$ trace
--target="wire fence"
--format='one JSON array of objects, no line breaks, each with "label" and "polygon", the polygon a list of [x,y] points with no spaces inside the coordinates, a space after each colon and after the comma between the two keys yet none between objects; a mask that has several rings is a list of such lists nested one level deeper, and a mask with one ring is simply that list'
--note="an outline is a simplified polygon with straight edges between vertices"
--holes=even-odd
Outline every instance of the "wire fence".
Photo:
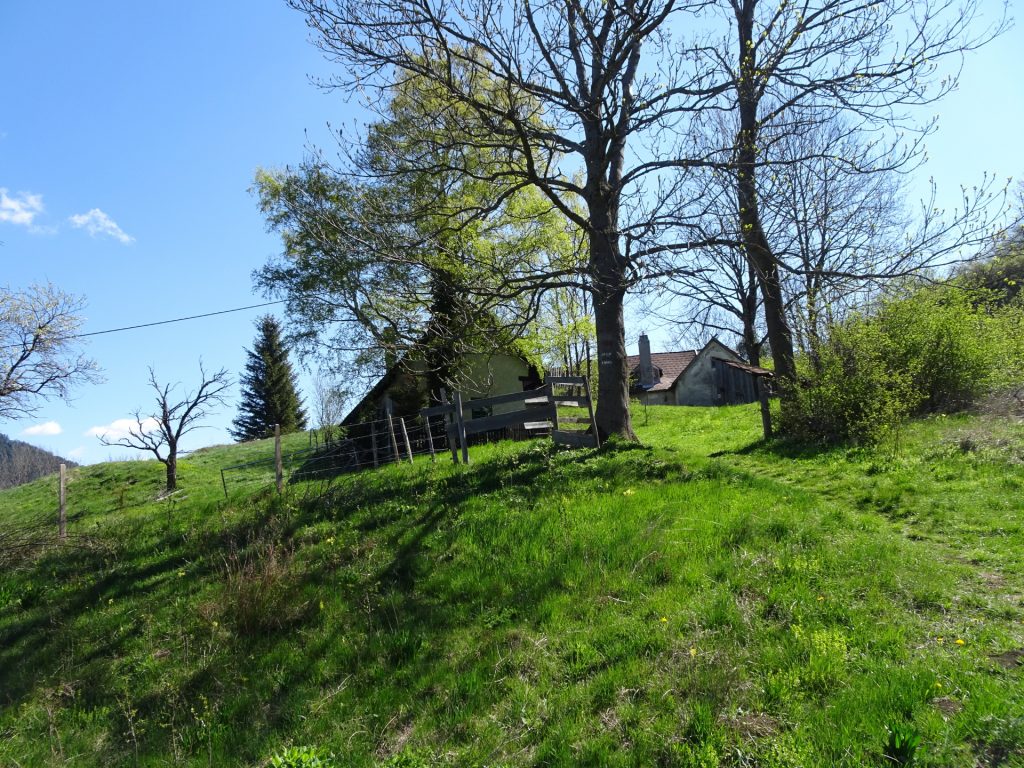
[{"label": "wire fence", "polygon": [[[222,467],[221,478],[225,498],[229,497],[229,487],[275,485],[278,492],[282,492],[286,483],[328,479],[392,463],[413,462],[415,456],[428,454],[435,458],[450,451],[453,462],[469,463],[469,443],[489,442],[493,439],[512,439],[550,435],[555,443],[572,447],[600,447],[588,378],[579,376],[551,377],[539,388],[464,401],[461,392],[456,391],[450,402],[445,391],[441,390],[441,404],[425,408],[408,425],[404,418],[387,413],[384,418],[323,430],[324,444],[311,434],[309,448],[282,453],[279,431],[275,429],[275,456]],[[559,408],[586,409],[588,416],[559,416]],[[582,425],[584,429],[566,429],[566,425]]]},{"label": "wire fence", "polygon": [[337,436],[306,448],[281,453],[280,462],[275,455],[221,468],[221,479],[225,497],[240,487],[268,487],[306,481],[330,479],[342,475],[401,462],[411,462],[416,456],[435,455],[448,451],[449,442],[444,423],[438,419],[417,419],[421,423],[408,424],[400,416],[358,423],[333,430]]}]

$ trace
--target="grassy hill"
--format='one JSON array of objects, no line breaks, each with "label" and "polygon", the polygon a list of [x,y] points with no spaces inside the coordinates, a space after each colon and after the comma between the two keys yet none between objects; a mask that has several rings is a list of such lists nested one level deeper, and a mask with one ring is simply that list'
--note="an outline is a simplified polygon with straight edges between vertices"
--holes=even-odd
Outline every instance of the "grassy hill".
[{"label": "grassy hill", "polygon": [[[655,408],[635,414],[645,446],[558,452],[546,441],[475,447],[469,468],[424,460],[327,482],[291,485],[280,499],[259,476],[221,488],[220,467],[270,453],[268,443],[210,449],[181,461],[181,493],[157,502],[163,468],[149,462],[76,468],[70,488],[72,540],[67,546],[5,552],[0,577],[0,765],[262,765],[289,746],[305,745],[345,766],[695,766],[1024,765],[1024,501],[1024,426],[964,417],[938,418],[910,426],[897,445],[874,451],[799,452],[761,444],[755,407],[715,409]],[[52,523],[52,479],[0,493],[0,524],[5,532]]]}]

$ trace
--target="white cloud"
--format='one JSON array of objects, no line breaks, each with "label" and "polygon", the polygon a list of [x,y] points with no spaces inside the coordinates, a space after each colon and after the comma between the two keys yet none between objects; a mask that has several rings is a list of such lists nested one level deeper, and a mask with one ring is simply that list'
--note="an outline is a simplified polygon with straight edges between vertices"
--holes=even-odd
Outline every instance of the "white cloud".
[{"label": "white cloud", "polygon": [[[91,427],[84,435],[104,438],[110,442],[129,437],[129,430],[133,430],[137,433],[140,425],[132,418],[116,419],[108,425]],[[150,417],[142,420],[142,432],[147,433],[155,431],[159,426],[159,422],[154,418]]]},{"label": "white cloud", "polygon": [[28,436],[54,436],[62,433],[62,429],[59,423],[55,421],[51,421],[40,424],[31,426],[23,430],[22,434]]},{"label": "white cloud", "polygon": [[31,227],[36,216],[43,212],[44,208],[41,195],[24,192],[17,193],[14,197],[9,196],[7,188],[0,188],[0,222],[4,222]]},{"label": "white cloud", "polygon": [[126,245],[134,242],[134,238],[123,231],[108,215],[98,208],[94,208],[84,214],[77,214],[68,218],[74,228],[84,228],[92,236],[103,235],[111,237]]}]

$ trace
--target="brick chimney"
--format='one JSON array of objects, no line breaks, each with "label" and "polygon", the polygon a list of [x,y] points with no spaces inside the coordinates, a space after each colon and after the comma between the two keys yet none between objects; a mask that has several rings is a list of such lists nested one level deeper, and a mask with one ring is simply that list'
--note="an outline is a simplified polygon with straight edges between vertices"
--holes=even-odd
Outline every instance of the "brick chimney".
[{"label": "brick chimney", "polygon": [[639,338],[639,384],[641,388],[648,389],[656,384],[658,380],[654,368],[651,355],[650,342],[646,333],[642,333]]}]

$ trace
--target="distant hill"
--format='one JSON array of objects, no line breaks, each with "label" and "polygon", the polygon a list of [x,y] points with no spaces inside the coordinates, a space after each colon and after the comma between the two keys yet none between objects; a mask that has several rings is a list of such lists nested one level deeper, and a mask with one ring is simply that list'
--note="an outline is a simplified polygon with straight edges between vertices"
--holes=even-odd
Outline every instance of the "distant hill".
[{"label": "distant hill", "polygon": [[62,462],[69,467],[78,466],[75,463],[57,456],[49,452],[21,441],[13,440],[0,433],[0,489],[7,488],[30,482],[38,478],[58,471]]}]

